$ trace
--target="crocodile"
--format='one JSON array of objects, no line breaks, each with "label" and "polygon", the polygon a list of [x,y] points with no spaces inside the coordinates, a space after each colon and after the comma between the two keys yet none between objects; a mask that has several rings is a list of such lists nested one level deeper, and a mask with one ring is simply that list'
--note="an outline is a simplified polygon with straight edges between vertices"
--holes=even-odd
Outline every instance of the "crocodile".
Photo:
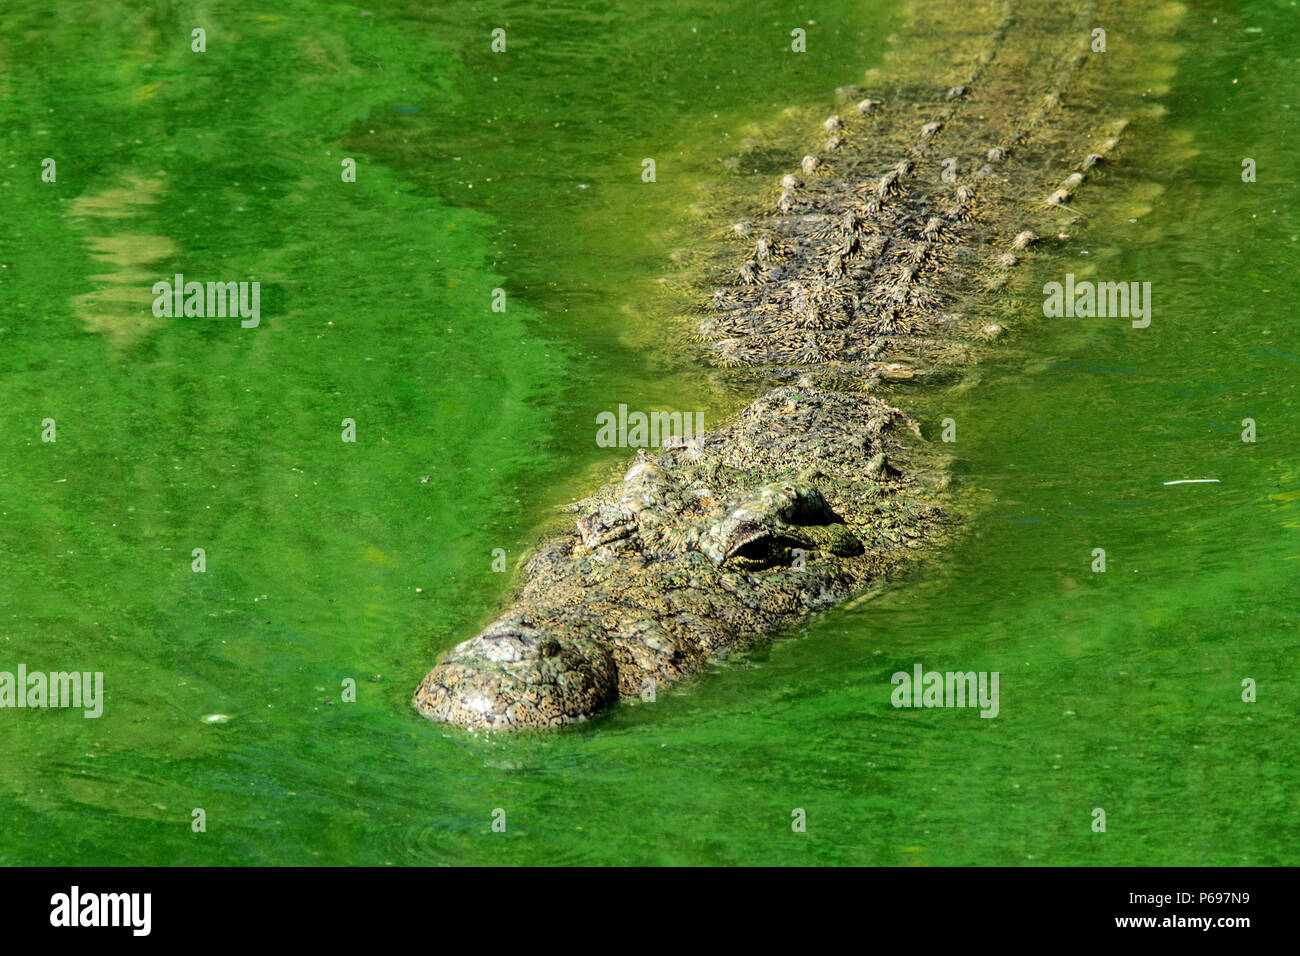
[{"label": "crocodile", "polygon": [[[1025,0],[966,0],[959,11],[937,0],[911,0],[888,79],[836,91],[842,109],[822,122],[816,145],[774,185],[770,209],[735,224],[721,252],[741,260],[712,293],[704,292],[696,336],[713,365],[743,372],[761,394],[732,419],[692,441],[668,441],[656,452],[640,451],[622,479],[580,503],[573,527],[536,548],[511,606],[479,633],[448,651],[418,686],[413,703],[425,717],[474,729],[527,731],[576,723],[698,671],[705,663],[839,602],[903,565],[948,533],[947,472],[913,417],[890,401],[889,387],[960,368],[1005,329],[980,307],[1007,294],[1027,258],[1078,220],[1074,194],[1115,160],[1130,117],[1116,114],[1114,103],[1134,101],[1125,83],[1141,83],[1142,51],[1158,50],[1156,31],[1178,13],[1172,4]],[[1123,25],[1128,56],[1097,51],[1097,24]]]}]

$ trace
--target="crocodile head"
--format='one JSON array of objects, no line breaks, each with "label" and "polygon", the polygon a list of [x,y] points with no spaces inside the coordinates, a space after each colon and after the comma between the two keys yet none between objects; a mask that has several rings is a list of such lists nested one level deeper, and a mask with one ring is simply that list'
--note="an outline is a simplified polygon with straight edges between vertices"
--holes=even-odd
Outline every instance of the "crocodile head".
[{"label": "crocodile head", "polygon": [[581,721],[606,709],[621,696],[632,696],[692,669],[709,651],[693,633],[700,597],[714,590],[713,607],[734,602],[734,617],[742,621],[763,603],[765,592],[816,588],[821,560],[859,555],[864,549],[808,479],[783,479],[720,500],[707,487],[688,487],[656,465],[640,460],[612,496],[577,522],[575,533],[542,549],[532,562],[533,581],[548,581],[535,600],[523,601],[473,638],[455,647],[419,686],[415,703],[426,716],[458,724],[498,729],[540,728]]},{"label": "crocodile head", "polygon": [[708,660],[849,594],[880,570],[880,550],[903,547],[901,534],[924,520],[921,509],[904,508],[915,482],[884,461],[901,446],[890,434],[895,423],[914,424],[879,399],[800,386],[774,388],[725,428],[705,435],[690,448],[666,446],[657,453],[641,453],[622,479],[577,505],[572,529],[543,543],[531,559],[513,606],[480,633],[452,649],[423,679],[414,701],[424,716],[462,726],[496,729],[544,728],[585,720],[622,698],[650,696],[654,689],[692,673]]}]

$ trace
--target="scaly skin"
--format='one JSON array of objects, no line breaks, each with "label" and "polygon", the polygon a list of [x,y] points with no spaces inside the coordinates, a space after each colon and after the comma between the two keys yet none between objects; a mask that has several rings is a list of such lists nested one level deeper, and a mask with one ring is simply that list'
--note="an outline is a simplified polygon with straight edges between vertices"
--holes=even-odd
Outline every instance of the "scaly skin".
[{"label": "scaly skin", "polygon": [[[851,593],[881,570],[881,555],[916,542],[938,514],[904,482],[890,479],[886,456],[902,452],[892,432],[907,421],[901,413],[874,398],[802,387],[781,387],[766,394],[727,428],[706,434],[700,450],[682,447],[638,458],[624,481],[588,499],[574,533],[548,541],[531,560],[527,581],[513,609],[473,639],[452,650],[421,685],[416,701],[426,715],[475,726],[514,728],[554,726],[593,715],[619,699],[677,679],[748,636],[776,629],[811,608],[826,606]],[[867,473],[874,458],[876,478]]]},{"label": "scaly skin", "polygon": [[[552,727],[592,717],[619,700],[684,677],[714,657],[845,598],[942,532],[941,493],[947,482],[908,416],[869,392],[881,384],[961,367],[975,343],[1002,330],[966,320],[958,310],[998,295],[1036,242],[1069,222],[1071,197],[1113,152],[1125,122],[1071,104],[1105,97],[1114,81],[1102,74],[1090,80],[1089,31],[1103,6],[1119,21],[1119,5],[1094,3],[1063,13],[1054,2],[964,2],[957,22],[933,0],[912,4],[917,31],[904,41],[927,85],[898,68],[894,92],[851,89],[844,113],[826,120],[824,148],[783,178],[775,212],[736,225],[749,251],[728,285],[713,292],[700,332],[718,365],[750,368],[756,381],[785,380],[696,444],[640,454],[623,481],[584,501],[574,529],[541,545],[512,607],[475,637],[456,646],[422,681],[414,698],[419,711],[430,718],[475,728],[520,729]],[[944,177],[946,158],[956,159],[956,178]]]}]

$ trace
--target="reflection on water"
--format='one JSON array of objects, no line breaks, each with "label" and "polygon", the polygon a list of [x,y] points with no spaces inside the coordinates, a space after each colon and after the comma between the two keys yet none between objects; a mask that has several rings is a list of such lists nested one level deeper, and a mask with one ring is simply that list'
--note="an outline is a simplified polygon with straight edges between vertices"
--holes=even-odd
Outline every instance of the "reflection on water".
[{"label": "reflection on water", "polygon": [[103,334],[115,345],[128,344],[163,324],[152,313],[153,293],[149,290],[160,273],[159,263],[178,254],[177,245],[166,237],[131,231],[132,221],[149,215],[146,207],[156,204],[163,185],[161,180],[127,175],[121,184],[79,196],[69,204],[74,221],[83,227],[111,235],[87,235],[85,241],[94,257],[113,266],[112,272],[90,276],[92,281],[106,285],[75,297],[73,307],[88,329]]}]

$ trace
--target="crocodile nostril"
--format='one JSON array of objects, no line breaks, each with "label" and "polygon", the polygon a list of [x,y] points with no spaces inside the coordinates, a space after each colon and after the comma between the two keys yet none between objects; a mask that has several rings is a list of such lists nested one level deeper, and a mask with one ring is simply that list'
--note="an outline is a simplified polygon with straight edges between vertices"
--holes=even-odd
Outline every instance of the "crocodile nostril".
[{"label": "crocodile nostril", "polygon": [[483,657],[490,661],[500,663],[512,663],[539,657],[544,651],[541,640],[534,636],[517,631],[498,631],[481,635],[476,642]]}]

